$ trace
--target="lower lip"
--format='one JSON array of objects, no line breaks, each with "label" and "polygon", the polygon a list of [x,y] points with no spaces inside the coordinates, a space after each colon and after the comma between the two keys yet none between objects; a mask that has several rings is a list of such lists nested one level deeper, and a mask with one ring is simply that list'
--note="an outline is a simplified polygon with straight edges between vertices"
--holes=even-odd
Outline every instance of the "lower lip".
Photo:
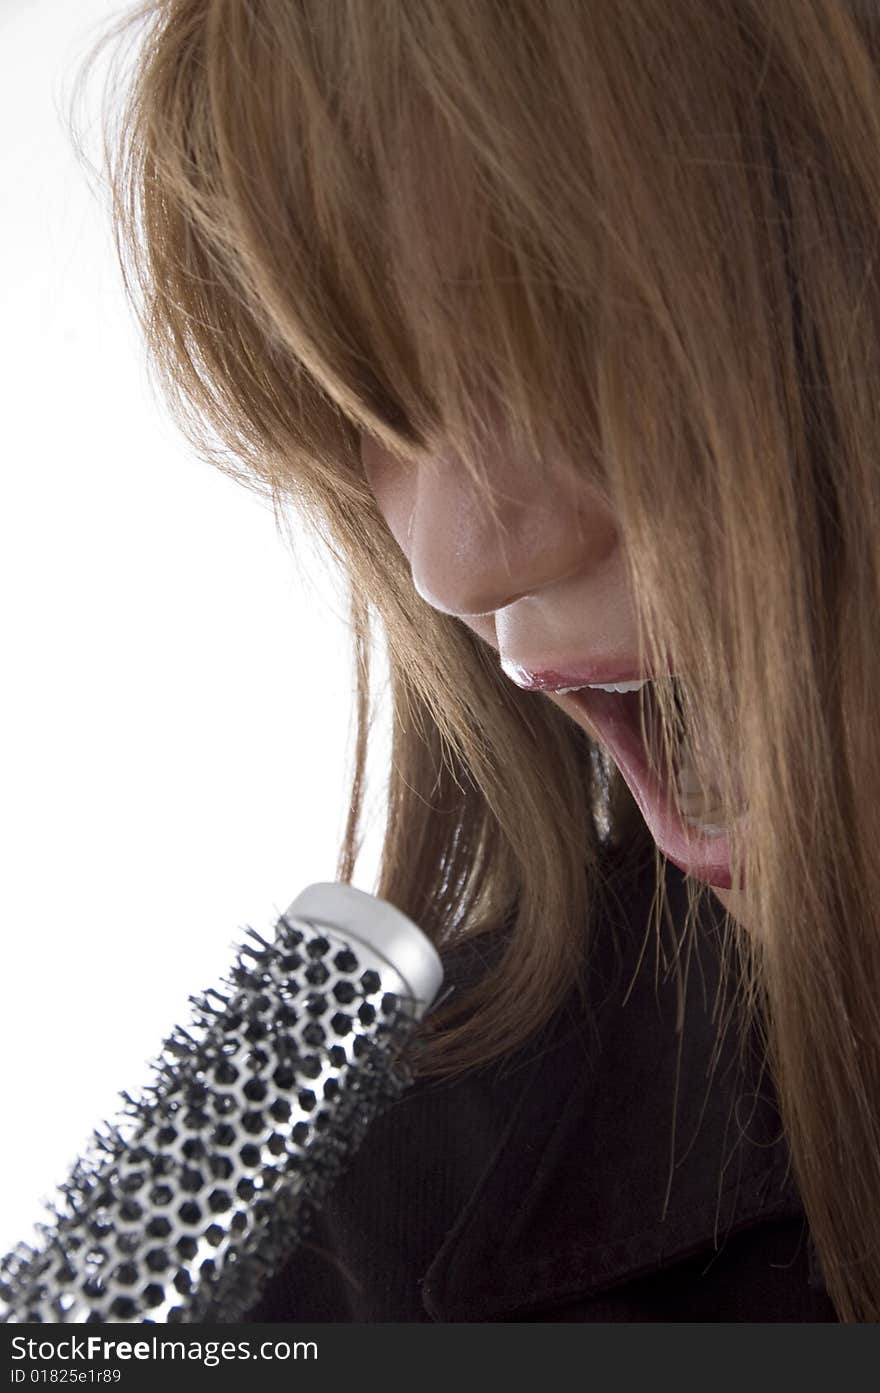
[{"label": "lower lip", "polygon": [[728,832],[712,835],[703,833],[688,824],[676,809],[670,794],[650,769],[639,728],[639,693],[620,694],[596,690],[587,690],[565,695],[562,700],[569,701],[583,713],[620,770],[661,852],[686,874],[711,886],[723,889],[732,889]]}]

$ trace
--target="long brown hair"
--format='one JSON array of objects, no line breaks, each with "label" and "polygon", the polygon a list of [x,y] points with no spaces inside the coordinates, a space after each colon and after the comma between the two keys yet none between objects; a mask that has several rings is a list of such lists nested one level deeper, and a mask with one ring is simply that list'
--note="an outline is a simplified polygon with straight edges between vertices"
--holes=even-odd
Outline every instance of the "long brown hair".
[{"label": "long brown hair", "polygon": [[[842,1321],[880,1320],[880,743],[873,709],[880,686],[880,300],[874,278],[880,228],[880,11],[851,0],[725,0],[708,7],[681,0],[586,4],[553,0],[155,0],[132,11],[101,42],[138,28],[139,44],[105,147],[119,260],[167,406],[202,456],[282,508],[292,503],[349,578],[359,684],[353,793],[338,875],[355,874],[371,703],[370,659],[377,626],[387,645],[394,740],[378,892],[408,912],[441,946],[506,922],[510,942],[492,978],[438,1013],[421,1067],[448,1075],[505,1053],[543,1024],[584,972],[586,942],[602,910],[609,847],[638,860],[653,844],[624,783],[584,733],[545,698],[517,691],[499,671],[496,655],[456,619],[432,610],[414,590],[406,562],[376,509],[359,462],[362,433],[415,467],[442,441],[480,481],[489,400],[538,461],[549,447],[613,506],[631,570],[645,662],[674,654],[696,761],[712,771],[731,816],[745,788],[749,815],[733,834],[734,878],[745,874],[749,926],[728,921],[747,1017],[761,1024],[798,1183],[830,1293]],[[671,695],[657,684],[664,743],[674,739]],[[691,922],[705,891],[689,882]]]}]

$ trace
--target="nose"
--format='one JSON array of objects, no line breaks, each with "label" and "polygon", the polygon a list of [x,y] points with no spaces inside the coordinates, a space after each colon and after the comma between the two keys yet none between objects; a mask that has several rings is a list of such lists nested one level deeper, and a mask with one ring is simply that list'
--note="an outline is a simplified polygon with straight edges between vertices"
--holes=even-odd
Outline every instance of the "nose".
[{"label": "nose", "polygon": [[373,439],[362,441],[362,460],[378,505],[408,560],[415,588],[435,609],[465,620],[493,615],[526,597],[545,592],[560,582],[605,562],[617,543],[617,533],[608,509],[586,487],[574,489],[550,460],[518,457],[499,440],[481,460],[491,492],[489,499],[456,454],[439,451],[421,464],[400,464]]},{"label": "nose", "polygon": [[409,559],[415,587],[427,602],[441,611],[463,618],[484,616],[506,608],[519,599],[542,590],[584,567],[585,543],[577,518],[565,509],[536,473],[513,493],[497,486],[489,500],[463,470],[440,460],[439,468],[420,470],[413,492],[410,520]]}]

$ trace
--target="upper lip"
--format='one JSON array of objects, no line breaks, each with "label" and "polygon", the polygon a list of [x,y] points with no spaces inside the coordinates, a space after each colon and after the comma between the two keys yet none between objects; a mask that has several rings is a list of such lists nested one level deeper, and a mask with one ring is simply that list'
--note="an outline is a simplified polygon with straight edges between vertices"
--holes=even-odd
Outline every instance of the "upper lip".
[{"label": "upper lip", "polygon": [[[604,685],[654,679],[656,673],[639,669],[637,663],[619,659],[611,661],[577,661],[561,666],[538,666],[531,668],[510,658],[501,658],[501,665],[504,672],[516,685],[525,690],[540,691],[556,691],[560,689],[600,684]],[[674,670],[670,664],[668,671],[671,675]]]}]

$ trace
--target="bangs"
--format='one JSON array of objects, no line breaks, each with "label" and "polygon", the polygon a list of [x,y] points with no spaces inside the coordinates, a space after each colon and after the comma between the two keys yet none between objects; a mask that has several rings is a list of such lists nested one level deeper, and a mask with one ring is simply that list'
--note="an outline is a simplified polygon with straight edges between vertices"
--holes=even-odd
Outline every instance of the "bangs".
[{"label": "bangs", "polygon": [[[547,43],[535,18],[511,5],[500,14],[475,8],[465,34],[429,8],[301,1],[274,6],[208,6],[183,43],[186,8],[157,14],[129,114],[135,158],[127,179],[131,208],[149,187],[164,194],[144,201],[145,258],[140,278],[152,297],[145,324],[167,376],[179,375],[191,399],[193,366],[201,377],[201,408],[229,445],[259,475],[274,458],[273,485],[295,485],[307,500],[341,485],[361,500],[357,446],[360,433],[370,434],[398,458],[415,461],[439,448],[452,450],[486,490],[480,458],[500,419],[514,446],[602,489],[596,434],[597,258],[595,230],[581,216],[575,237],[565,208],[555,220],[546,210],[570,198],[565,147],[576,143],[571,128],[549,110],[518,110],[519,134],[510,119],[515,77],[487,71],[479,26],[489,46],[505,26],[505,63],[528,64],[533,45]],[[496,122],[461,104],[475,73],[498,85]],[[588,151],[577,156],[579,208],[590,205]],[[542,156],[548,139],[558,147],[555,162]]]}]

